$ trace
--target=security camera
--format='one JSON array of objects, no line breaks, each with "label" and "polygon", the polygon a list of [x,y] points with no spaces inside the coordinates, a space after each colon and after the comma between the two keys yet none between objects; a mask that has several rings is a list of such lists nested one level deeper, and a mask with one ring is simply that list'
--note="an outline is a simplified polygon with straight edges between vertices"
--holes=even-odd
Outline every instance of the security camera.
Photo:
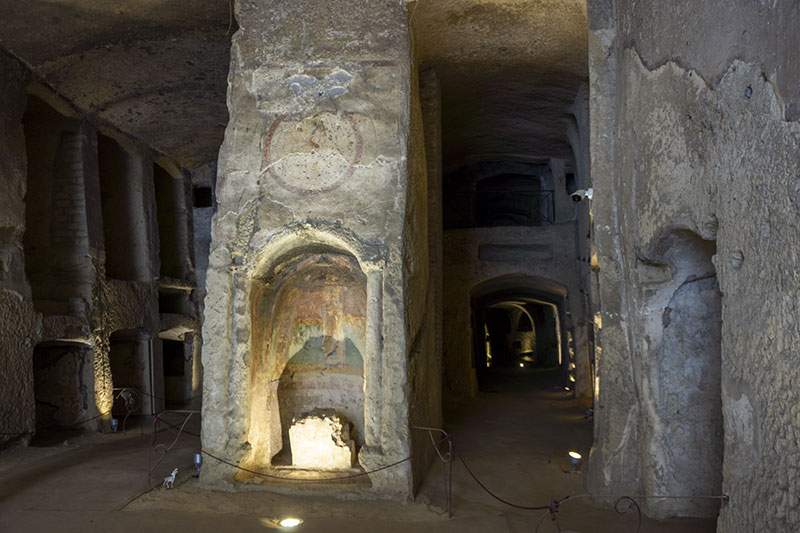
[{"label": "security camera", "polygon": [[587,189],[579,189],[575,191],[571,194],[571,197],[574,202],[579,202],[585,199],[592,200],[593,195],[593,191],[592,187]]}]

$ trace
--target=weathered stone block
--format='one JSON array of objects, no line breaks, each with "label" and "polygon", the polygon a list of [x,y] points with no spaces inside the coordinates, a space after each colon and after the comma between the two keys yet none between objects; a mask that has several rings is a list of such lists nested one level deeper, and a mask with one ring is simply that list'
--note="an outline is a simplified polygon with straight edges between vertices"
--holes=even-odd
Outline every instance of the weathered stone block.
[{"label": "weathered stone block", "polygon": [[292,464],[298,467],[330,470],[351,468],[355,464],[356,454],[354,441],[350,437],[350,422],[331,411],[315,411],[305,417],[294,420],[289,430],[289,437],[292,454]]}]

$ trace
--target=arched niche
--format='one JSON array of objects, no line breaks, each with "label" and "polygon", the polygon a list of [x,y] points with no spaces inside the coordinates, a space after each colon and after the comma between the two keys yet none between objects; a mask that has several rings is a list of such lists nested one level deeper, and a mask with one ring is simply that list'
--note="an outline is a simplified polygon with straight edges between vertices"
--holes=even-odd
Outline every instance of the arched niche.
[{"label": "arched niche", "polygon": [[34,392],[36,403],[36,419],[37,431],[55,427],[65,428],[91,417],[91,392],[93,388],[93,348],[84,343],[52,341],[38,344],[33,351]]},{"label": "arched niche", "polygon": [[354,257],[337,249],[325,247],[300,251],[252,281],[251,294],[250,419],[248,440],[252,448],[248,463],[254,466],[288,465],[292,463],[289,429],[294,420],[319,410],[332,411],[352,423],[351,436],[357,449],[365,445],[364,410],[367,306],[366,278]]},{"label": "arched niche", "polygon": [[[646,434],[645,489],[648,494],[678,494],[695,495],[718,494],[722,491],[723,423],[721,399],[721,331],[722,295],[719,289],[713,258],[716,253],[716,241],[702,239],[697,233],[683,228],[667,228],[661,232],[653,245],[644,249],[649,262],[640,264],[638,268],[648,296],[645,301],[648,311],[646,326],[648,361],[652,361],[646,394],[650,409],[646,410],[651,419]],[[667,500],[647,501],[648,511],[656,516],[717,516],[719,501],[703,499]]]}]

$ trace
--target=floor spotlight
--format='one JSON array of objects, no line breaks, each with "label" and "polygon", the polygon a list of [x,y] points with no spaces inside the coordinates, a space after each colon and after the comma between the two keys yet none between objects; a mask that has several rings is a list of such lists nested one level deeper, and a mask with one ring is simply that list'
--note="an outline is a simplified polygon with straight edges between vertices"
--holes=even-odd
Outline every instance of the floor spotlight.
[{"label": "floor spotlight", "polygon": [[198,452],[193,454],[193,463],[196,469],[196,474],[193,475],[193,477],[199,478],[200,474],[201,467],[203,462],[202,453]]},{"label": "floor spotlight", "polygon": [[577,471],[580,461],[582,457],[580,453],[574,451],[570,451],[568,454],[573,468],[573,471]]},{"label": "floor spotlight", "polygon": [[278,525],[283,528],[289,529],[294,528],[300,525],[304,521],[298,518],[292,517],[282,518],[278,523]]}]

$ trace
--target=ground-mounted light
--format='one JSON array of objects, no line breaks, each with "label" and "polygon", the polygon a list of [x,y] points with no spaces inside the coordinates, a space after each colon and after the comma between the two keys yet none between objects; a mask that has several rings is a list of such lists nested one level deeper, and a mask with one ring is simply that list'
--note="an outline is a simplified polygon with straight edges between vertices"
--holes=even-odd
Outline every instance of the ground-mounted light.
[{"label": "ground-mounted light", "polygon": [[119,427],[119,423],[118,419],[114,418],[112,418],[110,422],[111,431],[113,432],[117,432]]},{"label": "ground-mounted light", "polygon": [[524,367],[524,363],[519,363],[519,367],[523,368]]},{"label": "ground-mounted light", "polygon": [[302,524],[303,520],[299,518],[293,517],[286,517],[278,521],[278,525],[283,528],[287,529],[291,529],[296,527]]},{"label": "ground-mounted light", "polygon": [[202,453],[198,452],[193,454],[193,462],[194,466],[196,469],[196,474],[193,475],[193,477],[199,477],[203,461],[202,457]]},{"label": "ground-mounted light", "polygon": [[567,453],[569,454],[571,464],[573,468],[573,471],[577,471],[582,456],[579,452],[571,451]]},{"label": "ground-mounted light", "polygon": [[295,517],[284,517],[282,518],[261,518],[260,520],[261,524],[269,528],[285,530],[291,530],[297,527],[303,523],[303,519]]}]

